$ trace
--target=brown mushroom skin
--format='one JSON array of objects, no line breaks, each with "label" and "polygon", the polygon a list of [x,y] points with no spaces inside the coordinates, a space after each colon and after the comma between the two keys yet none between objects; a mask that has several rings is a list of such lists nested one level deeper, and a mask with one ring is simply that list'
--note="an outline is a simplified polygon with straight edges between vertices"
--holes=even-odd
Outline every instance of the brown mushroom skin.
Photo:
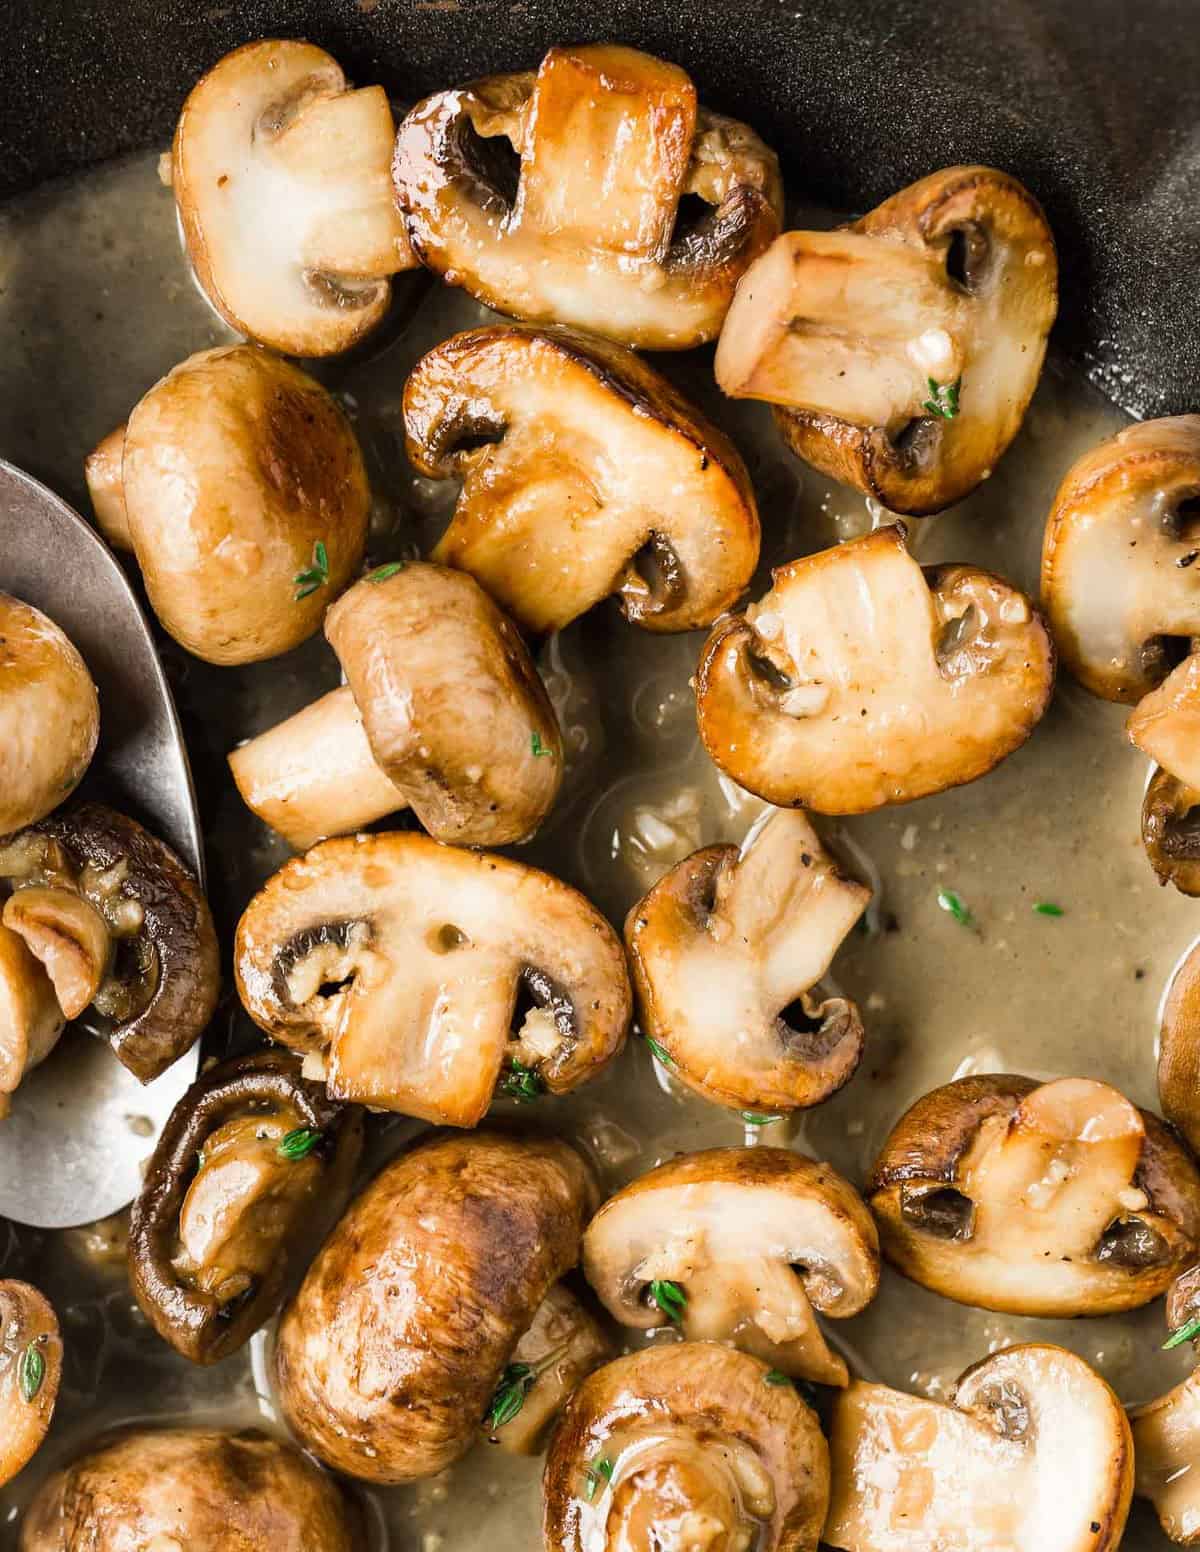
[{"label": "brown mushroom skin", "polygon": [[[1169,1127],[1150,1112],[1137,1111],[1144,1131],[1129,1187],[1144,1199],[1127,1209],[1114,1203],[1110,1223],[1068,1285],[1038,1289],[1035,1260],[1023,1287],[989,1287],[968,1276],[975,1224],[975,1205],[961,1190],[963,1168],[985,1122],[1008,1123],[1009,1135],[1029,1097],[1048,1085],[1017,1075],[979,1075],[960,1078],[920,1098],[895,1125],[871,1171],[865,1194],[878,1225],[885,1259],[910,1278],[952,1300],[1008,1313],[1048,1317],[1109,1314],[1137,1308],[1163,1293],[1180,1271],[1194,1260],[1200,1239],[1200,1173]],[[1046,1177],[1038,1185],[1053,1181],[1054,1152],[1045,1152]]]},{"label": "brown mushroom skin", "polygon": [[[649,1348],[618,1359],[593,1373],[577,1390],[553,1435],[544,1470],[543,1533],[547,1552],[625,1552],[633,1548],[701,1546],[708,1552],[736,1552],[752,1544],[758,1552],[816,1552],[830,1494],[828,1450],[816,1418],[791,1385],[770,1385],[765,1363],[719,1344],[689,1342]],[[707,1539],[686,1541],[680,1535],[694,1513],[690,1528]],[[613,1469],[596,1475],[602,1460]],[[746,1513],[747,1500],[761,1513]]]},{"label": "brown mushroom skin", "polygon": [[[94,1004],[111,1018],[106,1037],[116,1057],[145,1084],[155,1079],[196,1042],[212,1016],[220,989],[219,957],[215,931],[207,902],[196,880],[172,850],[130,818],[98,803],[82,803],[58,811],[35,826],[0,840],[0,877],[17,888],[48,881],[86,897],[105,915],[118,948],[115,959]],[[138,959],[128,972],[122,962],[122,945]],[[137,924],[132,931],[125,918],[132,911]]]},{"label": "brown mushroom skin", "polygon": [[281,1321],[275,1359],[276,1390],[284,1416],[303,1445],[336,1470],[383,1485],[433,1476],[466,1453],[515,1347],[552,1286],[577,1262],[583,1227],[596,1202],[596,1186],[581,1156],[563,1142],[477,1133],[467,1137],[435,1137],[390,1163],[352,1204],[324,1245]]},{"label": "brown mushroom skin", "polygon": [[[147,1164],[144,1184],[131,1212],[128,1252],[130,1283],[143,1311],[162,1338],[193,1363],[211,1364],[236,1352],[277,1309],[306,1254],[316,1246],[348,1190],[362,1145],[362,1112],[330,1102],[322,1085],[304,1080],[298,1055],[275,1050],[227,1061],[205,1072],[176,1105]],[[320,1134],[315,1147],[294,1160],[280,1152],[285,1137],[307,1130]],[[212,1254],[201,1264],[188,1264],[188,1238],[198,1239]]]},{"label": "brown mushroom skin", "polygon": [[1200,945],[1193,945],[1176,969],[1163,1004],[1160,1024],[1157,1075],[1159,1099],[1164,1116],[1181,1134],[1194,1153],[1200,1153]]},{"label": "brown mushroom skin", "polygon": [[63,1349],[56,1313],[45,1297],[28,1283],[0,1279],[0,1487],[12,1479],[28,1464],[42,1443],[53,1416],[61,1376]]},{"label": "brown mushroom skin", "polygon": [[[219,665],[236,665],[274,657],[300,644],[319,629],[327,606],[350,583],[362,560],[370,498],[366,469],[353,431],[333,396],[296,366],[252,345],[235,345],[191,355],[150,390],[130,414],[123,446],[122,481],[129,533],[153,609],[167,632],[197,657]],[[325,546],[327,579],[301,599],[297,577],[314,567],[317,543]]]},{"label": "brown mushroom skin", "polygon": [[131,1552],[135,1549],[186,1548],[188,1552],[366,1552],[367,1543],[360,1513],[332,1481],[292,1446],[253,1430],[236,1433],[190,1428],[134,1431],[115,1436],[53,1475],[42,1487],[23,1519],[19,1552]]},{"label": "brown mushroom skin", "polygon": [[1164,770],[1156,769],[1148,783],[1141,810],[1141,832],[1142,844],[1160,885],[1171,884],[1183,894],[1192,897],[1200,896],[1200,802],[1200,789],[1192,788]]}]

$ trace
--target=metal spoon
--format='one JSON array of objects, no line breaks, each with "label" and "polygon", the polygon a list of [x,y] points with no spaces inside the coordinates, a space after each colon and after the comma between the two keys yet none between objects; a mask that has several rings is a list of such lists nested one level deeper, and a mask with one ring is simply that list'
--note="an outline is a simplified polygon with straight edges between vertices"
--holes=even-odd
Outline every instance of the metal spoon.
[{"label": "metal spoon", "polygon": [[[98,687],[101,711],[100,746],[83,788],[139,820],[178,852],[202,879],[202,846],[188,761],[175,708],[144,617],[120,567],[87,523],[40,482],[0,459],[0,588],[42,610],[66,632],[83,656]],[[69,1028],[50,1056],[18,1085],[9,1118],[0,1122],[0,1216],[41,1228],[64,1228],[98,1220],[127,1205],[141,1186],[141,1168],[165,1119],[197,1072],[198,1046],[153,1083],[143,1087],[102,1042],[78,1028]]]}]

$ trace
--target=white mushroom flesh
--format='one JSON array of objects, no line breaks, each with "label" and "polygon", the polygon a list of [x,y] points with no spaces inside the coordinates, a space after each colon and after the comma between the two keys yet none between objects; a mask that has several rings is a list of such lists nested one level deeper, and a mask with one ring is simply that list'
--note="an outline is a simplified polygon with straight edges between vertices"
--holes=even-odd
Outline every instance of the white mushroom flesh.
[{"label": "white mushroom flesh", "polygon": [[19,889],[6,900],[2,915],[3,925],[21,936],[30,952],[44,965],[65,1018],[77,1018],[95,999],[110,967],[113,948],[112,939],[102,914],[74,889],[34,885]]},{"label": "white mushroom flesh", "polygon": [[0,924],[0,1118],[7,1114],[11,1097],[25,1074],[47,1056],[56,1043],[64,1027],[64,1017],[49,977],[40,962],[29,950],[19,934]]},{"label": "white mushroom flesh", "polygon": [[1190,654],[1158,687],[1144,696],[1127,720],[1126,729],[1131,742],[1177,780],[1192,788],[1200,788],[1200,654]]},{"label": "white mushroom flesh", "polygon": [[1136,1468],[1135,1493],[1153,1502],[1163,1528],[1170,1541],[1188,1546],[1200,1543],[1200,1371],[1194,1371],[1187,1379],[1163,1396],[1131,1411]]}]

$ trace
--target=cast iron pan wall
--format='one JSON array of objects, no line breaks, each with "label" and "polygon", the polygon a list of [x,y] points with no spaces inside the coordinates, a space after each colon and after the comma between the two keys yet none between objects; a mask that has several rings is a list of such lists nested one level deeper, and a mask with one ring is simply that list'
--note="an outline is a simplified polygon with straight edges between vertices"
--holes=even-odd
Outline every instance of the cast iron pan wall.
[{"label": "cast iron pan wall", "polygon": [[1062,251],[1065,284],[1058,340],[1120,404],[1141,416],[1200,409],[1200,330],[1197,325],[1200,237],[1200,24],[1193,0],[740,0],[308,0],[0,0],[0,195],[134,147],[166,141],[180,102],[197,76],[231,46],[264,35],[307,36],[333,51],[359,80],[381,80],[403,100],[489,70],[528,67],[551,42],[615,38],[671,57],[690,70],[713,105],[747,119],[783,154],[790,184],[819,202],[859,211],[928,170],[959,161],[991,162],[1019,175],[1045,203]]}]

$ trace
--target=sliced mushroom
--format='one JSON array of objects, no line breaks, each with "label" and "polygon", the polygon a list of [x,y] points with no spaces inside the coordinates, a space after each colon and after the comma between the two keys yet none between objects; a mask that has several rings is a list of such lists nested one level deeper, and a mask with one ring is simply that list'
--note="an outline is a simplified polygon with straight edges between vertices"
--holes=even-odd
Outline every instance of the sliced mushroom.
[{"label": "sliced mushroom", "polygon": [[545,1468],[543,1533],[547,1552],[631,1552],[635,1548],[694,1548],[711,1552],[816,1552],[829,1499],[829,1454],[817,1420],[789,1383],[781,1383],[758,1359],[714,1343],[691,1342],[647,1349],[620,1358],[594,1373],[575,1393],[552,1439]]},{"label": "sliced mushroom", "polygon": [[1189,655],[1157,688],[1147,693],[1130,714],[1126,726],[1130,741],[1182,784],[1193,789],[1200,787],[1200,655]]},{"label": "sliced mushroom", "polygon": [[775,419],[791,450],[826,474],[858,488],[894,512],[922,515],[949,507],[987,478],[1018,430],[1039,377],[1057,302],[1057,261],[1053,237],[1038,202],[1016,179],[988,167],[956,166],[932,174],[887,200],[851,227],[831,232],[787,232],[746,271],[725,322],[714,365],[719,385],[730,396],[765,399],[776,406]]},{"label": "sliced mushroom", "polygon": [[1141,813],[1141,831],[1143,846],[1161,885],[1170,883],[1184,895],[1200,896],[1200,808],[1200,790],[1186,785],[1163,769],[1154,772],[1147,787]]},{"label": "sliced mushroom", "polygon": [[610,594],[617,594],[627,620],[656,631],[681,631],[712,623],[747,587],[759,554],[759,523],[749,476],[734,446],[630,351],[568,331],[495,326],[457,334],[418,361],[404,392],[407,455],[422,475],[463,481],[454,516],[433,554],[437,561],[470,572],[523,629],[537,633],[559,629]]},{"label": "sliced mushroom", "polygon": [[40,1292],[25,1282],[0,1280],[0,1487],[16,1476],[36,1454],[49,1428],[60,1384],[63,1350],[56,1312]]},{"label": "sliced mushroom", "polygon": [[556,798],[563,770],[561,737],[555,713],[522,637],[469,575],[430,564],[411,564],[369,575],[349,590],[326,615],[325,631],[349,683],[234,751],[228,759],[239,790],[250,808],[299,850],[331,834],[353,832],[408,805],[435,839],[474,845],[499,845],[528,838],[538,827]]},{"label": "sliced mushroom", "polygon": [[132,1209],[128,1258],[130,1281],[141,1308],[162,1338],[194,1363],[214,1363],[240,1348],[280,1305],[294,1276],[320,1241],[343,1202],[361,1150],[362,1113],[330,1103],[320,1085],[302,1079],[300,1057],[273,1050],[229,1061],[210,1069],[195,1082],[175,1108],[147,1165],[144,1186]]},{"label": "sliced mushroom", "polygon": [[304,1446],[336,1470],[377,1483],[399,1483],[433,1475],[461,1457],[479,1436],[480,1422],[515,1351],[556,1282],[578,1262],[581,1231],[598,1198],[595,1184],[582,1158],[563,1141],[477,1134],[429,1140],[387,1165],[339,1221],[281,1320],[275,1358],[277,1392],[284,1416]]},{"label": "sliced mushroom", "polygon": [[1193,945],[1176,968],[1163,1003],[1159,1030],[1157,1079],[1160,1104],[1164,1115],[1180,1132],[1194,1153],[1200,1153],[1200,942]]},{"label": "sliced mushroom", "polygon": [[198,1428],[129,1431],[108,1440],[55,1474],[43,1486],[24,1516],[19,1552],[167,1552],[359,1552],[367,1545],[361,1513],[331,1480],[293,1447],[255,1430],[228,1432]]},{"label": "sliced mushroom", "polygon": [[1171,1541],[1185,1545],[1200,1544],[1200,1473],[1195,1466],[1200,1455],[1200,1370],[1195,1369],[1185,1380],[1155,1400],[1130,1410],[1136,1469],[1135,1492],[1153,1503],[1165,1534]]},{"label": "sliced mushroom", "polygon": [[92,1008],[115,1055],[144,1083],[157,1077],[197,1041],[215,1010],[220,980],[218,950],[211,916],[201,889],[174,852],[131,819],[99,804],[88,803],[72,806],[0,842],[0,885],[13,889],[2,911],[4,923],[45,967],[64,1010]]},{"label": "sliced mushroom", "polygon": [[1046,526],[1042,563],[1042,599],[1064,664],[1089,691],[1108,700],[1134,703],[1159,686],[1200,633],[1200,572],[1194,565],[1200,553],[1200,414],[1133,424],[1078,459],[1062,481]]},{"label": "sliced mushroom", "polygon": [[416,265],[391,193],[390,168],[395,129],[386,93],[380,86],[351,90],[337,61],[321,49],[302,41],[270,39],[247,44],[221,59],[191,91],[180,116],[173,143],[172,182],[182,232],[200,285],[231,328],[288,355],[323,356],[347,350],[373,329],[388,310],[391,275]]},{"label": "sliced mushroom", "polygon": [[123,503],[125,527],[107,517],[106,534],[115,543],[125,535],[137,558],[151,603],[163,627],[190,652],[211,663],[233,665],[270,658],[299,645],[320,627],[326,608],[350,582],[362,560],[370,498],[366,469],[350,424],[331,394],[297,367],[254,346],[244,344],[201,352],[180,363],[141,398],[124,429],[119,486],[114,481],[113,432],[91,456],[85,468],[98,517]]},{"label": "sliced mushroom", "polygon": [[[647,1330],[673,1319],[686,1338],[731,1342],[789,1375],[829,1385],[847,1384],[847,1365],[829,1349],[813,1312],[840,1319],[859,1313],[873,1299],[879,1283],[879,1241],[869,1213],[854,1189],[830,1167],[781,1148],[717,1148],[669,1160],[633,1182],[606,1203],[589,1225],[584,1242],[584,1273],[612,1315],[624,1325]],[[675,1290],[656,1303],[656,1289],[666,1282]]]},{"label": "sliced mushroom", "polygon": [[[552,48],[534,72],[493,76],[428,98],[414,107],[400,126],[392,170],[412,247],[426,267],[500,311],[526,320],[566,322],[644,349],[684,349],[716,337],[739,277],[779,230],[783,193],[776,157],[746,125],[699,108],[694,84],[680,68],[629,48],[604,44]],[[685,219],[681,199],[708,206],[693,224]]]},{"label": "sliced mushroom", "polygon": [[1055,1317],[1109,1314],[1139,1307],[1162,1293],[1200,1247],[1200,1174],[1170,1129],[1104,1083],[1066,1078],[1043,1084],[1020,1076],[992,1075],[961,1078],[920,1098],[893,1129],[872,1171],[866,1192],[887,1260],[914,1281],[960,1303],[1016,1314]]},{"label": "sliced mushroom", "polygon": [[95,752],[99,731],[99,707],[97,691],[82,657],[58,626],[38,610],[0,591],[0,835],[34,824],[63,802],[79,784]]},{"label": "sliced mushroom", "polygon": [[1126,1416],[1109,1386],[1081,1358],[1059,1347],[1031,1344],[1002,1350],[965,1371],[950,1405],[856,1380],[836,1398],[830,1444],[833,1489],[824,1542],[845,1552],[912,1552],[916,1548],[970,1548],[972,1552],[1108,1552],[1119,1545],[1129,1507],[1133,1474],[1133,1448]]},{"label": "sliced mushroom", "polygon": [[936,793],[981,777],[1027,740],[1049,703],[1054,677],[1054,653],[1048,631],[1026,597],[1001,578],[970,566],[950,565],[923,570],[907,552],[905,527],[898,523],[774,570],[772,588],[759,603],[718,623],[705,646],[696,678],[700,734],[709,754],[728,776],[770,803],[850,815]]},{"label": "sliced mushroom", "polygon": [[11,1098],[25,1074],[46,1057],[56,1044],[65,1022],[53,985],[41,963],[29,950],[21,936],[0,922],[0,1120],[9,1113]]},{"label": "sliced mushroom", "polygon": [[629,1024],[631,996],[621,943],[603,917],[576,891],[541,871],[498,856],[442,846],[415,832],[328,840],[283,866],[252,900],[238,926],[234,954],[239,994],[248,1013],[275,1040],[322,1059],[329,1095],[467,1128],[482,1119],[505,1068],[518,1070],[534,1091],[567,1092],[592,1076],[620,1050]]},{"label": "sliced mushroom", "polygon": [[624,927],[643,1031],[665,1052],[675,1075],[705,1098],[735,1108],[774,1113],[806,1107],[826,1099],[851,1077],[861,1058],[864,1034],[857,1008],[848,998],[812,996],[838,948],[871,901],[871,889],[845,877],[803,813],[777,811],[751,832],[742,848],[712,845],[676,864],[629,913]]}]

